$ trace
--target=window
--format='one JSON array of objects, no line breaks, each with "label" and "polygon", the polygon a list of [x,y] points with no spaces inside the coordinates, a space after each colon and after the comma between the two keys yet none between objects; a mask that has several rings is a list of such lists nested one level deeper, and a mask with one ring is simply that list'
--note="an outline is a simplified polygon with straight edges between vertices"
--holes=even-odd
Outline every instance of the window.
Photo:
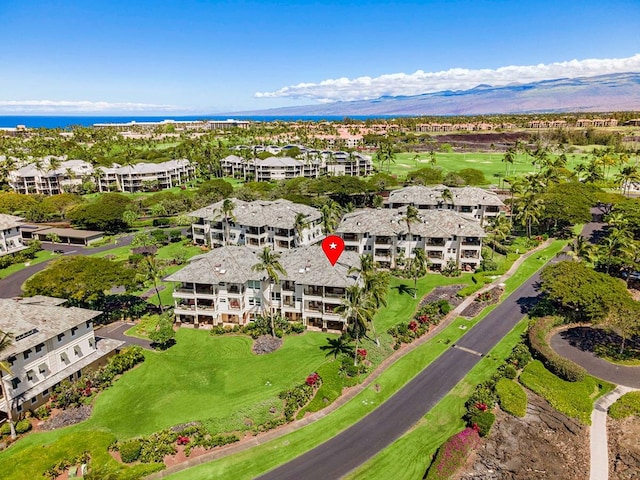
[{"label": "window", "polygon": [[76,333],[78,329],[77,325],[76,327],[71,328],[71,336],[75,336]]},{"label": "window", "polygon": [[64,352],[60,354],[60,360],[63,362],[68,362],[69,360],[68,356],[66,352]]},{"label": "window", "polygon": [[35,377],[35,372],[33,370],[29,370],[26,374],[28,382],[29,381],[33,381]]},{"label": "window", "polygon": [[10,356],[8,359],[8,361],[11,367],[12,366],[13,366],[16,360],[16,357],[14,356]]},{"label": "window", "polygon": [[61,342],[65,335],[64,333],[61,333],[57,335],[57,338],[58,342]]},{"label": "window", "polygon": [[45,389],[42,393],[42,397],[47,397],[49,394],[49,389]]},{"label": "window", "polygon": [[22,381],[18,378],[14,378],[11,380],[12,388],[15,390],[21,382]]},{"label": "window", "polygon": [[91,348],[95,347],[94,346],[94,341],[93,339],[89,339],[88,343]]},{"label": "window", "polygon": [[45,375],[48,369],[46,364],[43,363],[38,366],[38,370],[41,375]]},{"label": "window", "polygon": [[85,322],[86,328],[88,329],[92,328],[92,321],[89,320]]},{"label": "window", "polygon": [[41,343],[39,344],[35,347],[36,354],[37,353],[41,352],[44,347],[44,343]]},{"label": "window", "polygon": [[75,345],[74,348],[74,352],[75,356],[81,356],[82,352],[80,347],[79,345]]},{"label": "window", "polygon": [[37,401],[37,396],[36,398],[35,396],[31,398],[31,404],[35,404]]},{"label": "window", "polygon": [[23,356],[25,360],[27,360],[32,352],[32,350],[31,349],[27,349],[27,350],[23,352]]}]

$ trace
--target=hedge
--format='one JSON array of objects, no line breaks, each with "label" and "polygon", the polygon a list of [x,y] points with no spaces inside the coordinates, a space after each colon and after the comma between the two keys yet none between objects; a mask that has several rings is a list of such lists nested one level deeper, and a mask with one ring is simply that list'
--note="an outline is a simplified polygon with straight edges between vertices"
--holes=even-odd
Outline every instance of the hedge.
[{"label": "hedge", "polygon": [[639,416],[640,418],[640,391],[635,391],[627,393],[618,399],[609,409],[609,415],[615,419],[620,419],[628,417],[632,415]]},{"label": "hedge", "polygon": [[498,380],[495,387],[499,404],[502,410],[517,417],[524,417],[526,413],[527,401],[527,395],[521,386],[515,382],[506,378]]},{"label": "hedge", "polygon": [[449,438],[439,449],[426,475],[426,480],[444,480],[452,478],[460,468],[464,466],[471,452],[479,446],[480,440],[478,432],[471,428],[467,428]]},{"label": "hedge", "polygon": [[578,382],[584,380],[587,373],[585,369],[573,362],[557,354],[550,346],[547,342],[547,337],[550,331],[556,326],[562,324],[562,319],[555,317],[543,317],[536,320],[530,325],[528,333],[528,342],[534,357],[541,361],[546,368],[557,376],[564,380],[572,382]]}]

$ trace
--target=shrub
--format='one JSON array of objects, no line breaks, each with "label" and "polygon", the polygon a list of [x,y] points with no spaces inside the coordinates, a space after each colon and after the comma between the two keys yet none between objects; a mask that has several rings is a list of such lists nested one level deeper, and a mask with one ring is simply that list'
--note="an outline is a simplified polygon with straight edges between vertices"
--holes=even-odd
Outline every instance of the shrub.
[{"label": "shrub", "polygon": [[572,382],[578,382],[583,380],[586,374],[586,370],[573,362],[559,355],[551,348],[547,342],[547,336],[552,328],[560,324],[562,321],[554,317],[543,317],[531,323],[528,333],[528,339],[529,345],[535,357],[540,360],[547,369],[562,379]]},{"label": "shrub", "polygon": [[506,361],[518,369],[523,369],[531,360],[531,354],[527,346],[523,342],[519,342],[521,343],[516,344]]},{"label": "shrub", "polygon": [[477,412],[469,416],[467,420],[467,425],[477,431],[480,437],[484,437],[488,435],[495,420],[495,415],[489,411],[485,411],[477,410]]},{"label": "shrub", "polygon": [[29,420],[27,419],[22,419],[15,424],[15,429],[17,434],[21,434],[25,433],[30,430],[31,430],[32,426]]},{"label": "shrub", "polygon": [[5,436],[10,435],[11,431],[10,425],[9,422],[4,422],[0,427],[0,436]]},{"label": "shrub", "polygon": [[640,391],[636,391],[627,393],[618,399],[609,409],[609,415],[615,419],[621,419],[633,415],[640,416]]},{"label": "shrub", "polygon": [[48,403],[37,408],[34,412],[35,417],[41,420],[45,420],[50,416],[51,412],[51,407]]},{"label": "shrub", "polygon": [[495,387],[499,404],[502,410],[512,415],[519,417],[524,417],[526,413],[527,401],[527,395],[520,385],[513,381],[505,378],[503,378],[497,382]]},{"label": "shrub", "polygon": [[140,458],[142,447],[142,441],[139,439],[131,439],[133,440],[128,440],[118,445],[118,449],[120,453],[121,458],[124,463],[132,463],[136,461]]},{"label": "shrub", "polygon": [[486,405],[488,409],[492,409],[496,402],[496,395],[494,391],[494,384],[491,382],[485,382],[476,386],[474,391],[465,404],[468,415],[475,412],[478,408],[477,405]]},{"label": "shrub", "polygon": [[435,458],[430,466],[426,476],[426,480],[444,480],[452,478],[455,474],[465,463],[470,453],[479,446],[480,441],[478,432],[471,428],[467,428],[452,436],[439,448]]}]

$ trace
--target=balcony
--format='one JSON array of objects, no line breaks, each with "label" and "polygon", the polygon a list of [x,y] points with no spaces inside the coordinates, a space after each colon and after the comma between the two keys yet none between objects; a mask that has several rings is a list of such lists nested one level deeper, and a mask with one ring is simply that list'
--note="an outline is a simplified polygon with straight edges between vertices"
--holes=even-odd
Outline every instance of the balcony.
[{"label": "balcony", "polygon": [[440,238],[430,238],[426,239],[425,244],[426,246],[430,246],[441,247],[445,245],[445,243],[444,239]]},{"label": "balcony", "polygon": [[321,287],[308,287],[304,289],[304,294],[307,296],[313,296],[322,297],[323,295],[323,288]]},{"label": "balcony", "polygon": [[464,250],[466,251],[462,251],[462,258],[469,259],[478,259],[479,257],[479,251],[477,250]]},{"label": "balcony", "polygon": [[335,298],[342,298],[345,294],[345,290],[341,288],[335,288],[327,287],[324,292],[324,296],[326,297]]},{"label": "balcony", "polygon": [[345,242],[348,241],[358,241],[358,236],[355,234],[343,234],[342,237]]},{"label": "balcony", "polygon": [[392,242],[391,238],[387,237],[376,237],[375,240],[375,244],[378,245],[390,245],[393,243]]},{"label": "balcony", "polygon": [[461,243],[466,246],[479,246],[482,244],[481,243],[480,239],[474,238],[465,238]]},{"label": "balcony", "polygon": [[179,288],[174,290],[173,295],[174,297],[179,298],[195,298],[195,294],[193,290],[194,289],[187,289]]},{"label": "balcony", "polygon": [[239,310],[243,307],[243,303],[241,299],[237,299],[233,298],[228,300],[229,308],[233,310]]},{"label": "balcony", "polygon": [[431,259],[443,259],[444,257],[443,253],[438,251],[429,251],[427,256]]}]

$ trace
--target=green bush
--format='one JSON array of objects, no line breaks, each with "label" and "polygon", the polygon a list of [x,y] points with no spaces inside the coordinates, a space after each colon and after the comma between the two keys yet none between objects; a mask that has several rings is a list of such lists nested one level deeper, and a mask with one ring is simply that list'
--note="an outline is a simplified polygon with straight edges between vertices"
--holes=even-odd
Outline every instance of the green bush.
[{"label": "green bush", "polygon": [[142,447],[142,441],[139,439],[133,439],[124,442],[118,445],[118,449],[120,453],[121,458],[124,463],[132,463],[136,461],[140,458]]},{"label": "green bush", "polygon": [[24,419],[19,421],[18,421],[15,426],[16,433],[18,434],[22,434],[28,432],[33,427],[28,419]]},{"label": "green bush", "polygon": [[522,342],[516,344],[512,351],[512,352],[506,360],[509,364],[513,365],[517,369],[523,369],[531,360],[531,354],[528,347]]},{"label": "green bush", "polygon": [[489,434],[492,426],[495,421],[495,416],[492,412],[488,411],[478,411],[472,415],[468,417],[468,426],[473,428],[477,428],[480,437],[484,437]]},{"label": "green bush", "polygon": [[0,426],[0,436],[5,436],[10,435],[11,431],[10,425],[8,421],[7,421]]},{"label": "green bush", "polygon": [[609,409],[609,415],[615,419],[620,419],[628,417],[632,415],[640,416],[640,391],[636,391],[627,393],[618,399]]},{"label": "green bush", "polygon": [[474,391],[465,404],[465,408],[469,414],[475,413],[477,409],[476,405],[485,405],[488,409],[492,409],[496,403],[497,399],[495,394],[493,382],[487,381],[477,385]]},{"label": "green bush", "polygon": [[534,356],[542,362],[546,368],[559,377],[567,381],[574,382],[582,381],[586,375],[586,370],[573,362],[557,354],[548,344],[546,338],[550,331],[556,326],[562,323],[562,320],[554,317],[543,317],[536,320],[530,325],[528,333],[528,342]]},{"label": "green bush", "polygon": [[499,405],[503,411],[518,417],[524,417],[526,413],[527,401],[527,395],[521,386],[515,382],[506,378],[503,378],[497,382],[495,388],[498,398]]}]

